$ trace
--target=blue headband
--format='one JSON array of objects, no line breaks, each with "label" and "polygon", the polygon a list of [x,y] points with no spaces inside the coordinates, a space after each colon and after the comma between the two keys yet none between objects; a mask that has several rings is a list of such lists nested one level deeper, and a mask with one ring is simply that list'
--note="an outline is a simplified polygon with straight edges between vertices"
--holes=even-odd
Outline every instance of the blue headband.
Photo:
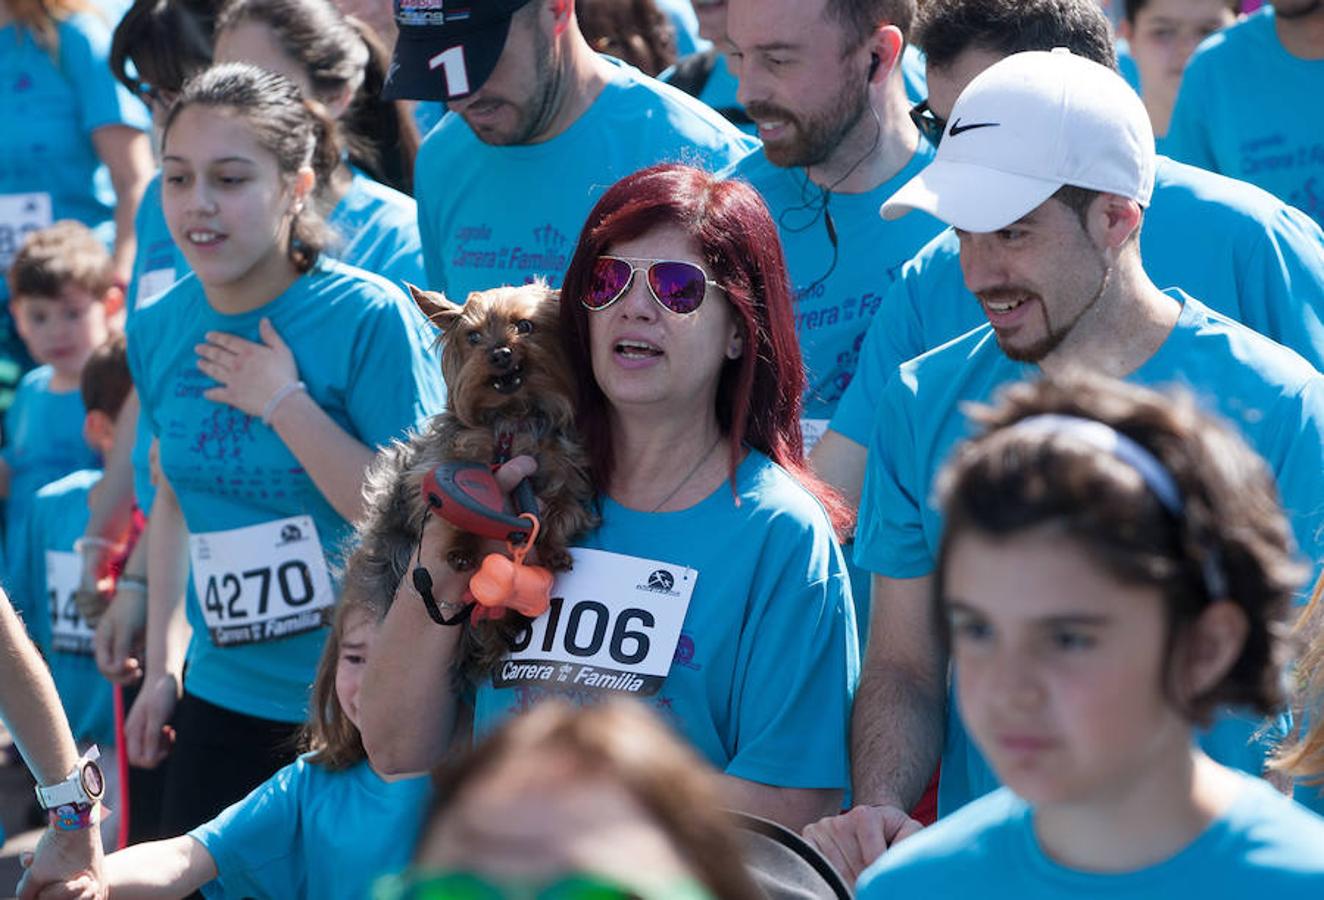
[{"label": "blue headband", "polygon": [[[1174,518],[1184,520],[1184,505],[1181,494],[1171,473],[1152,452],[1130,437],[1100,421],[1066,414],[1039,414],[1022,419],[1009,426],[1009,430],[1020,433],[1047,435],[1067,435],[1110,455],[1129,466],[1138,473],[1148,489]],[[1205,583],[1211,599],[1224,598],[1229,590],[1216,546],[1206,544],[1201,566]]]}]

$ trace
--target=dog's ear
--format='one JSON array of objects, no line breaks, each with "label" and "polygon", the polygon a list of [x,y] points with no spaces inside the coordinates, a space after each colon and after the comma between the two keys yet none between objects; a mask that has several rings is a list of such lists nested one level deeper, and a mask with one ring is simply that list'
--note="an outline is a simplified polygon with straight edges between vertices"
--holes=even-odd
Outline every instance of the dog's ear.
[{"label": "dog's ear", "polygon": [[410,283],[405,282],[413,300],[428,320],[443,332],[447,332],[463,312],[463,307],[448,300],[443,293],[423,290]]}]

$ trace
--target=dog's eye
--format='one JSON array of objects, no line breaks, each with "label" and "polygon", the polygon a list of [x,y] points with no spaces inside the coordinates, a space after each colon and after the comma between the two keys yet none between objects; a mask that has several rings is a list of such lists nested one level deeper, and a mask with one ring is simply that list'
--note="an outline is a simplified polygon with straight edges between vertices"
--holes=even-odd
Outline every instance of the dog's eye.
[{"label": "dog's eye", "polygon": [[482,340],[482,333],[477,330],[471,330],[465,337],[470,345],[478,345]]},{"label": "dog's eye", "polygon": [[534,323],[526,319],[518,320],[515,324],[516,331],[520,334],[528,334],[534,331]]}]

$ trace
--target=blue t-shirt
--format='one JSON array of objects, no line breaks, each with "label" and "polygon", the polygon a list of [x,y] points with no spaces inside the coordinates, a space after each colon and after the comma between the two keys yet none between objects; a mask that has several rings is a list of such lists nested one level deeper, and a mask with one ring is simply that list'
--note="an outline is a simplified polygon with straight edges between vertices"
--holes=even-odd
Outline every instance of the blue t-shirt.
[{"label": "blue t-shirt", "polygon": [[[655,594],[644,606],[681,602],[685,584],[694,587],[668,673],[650,697],[647,688],[636,691],[710,763],[730,775],[765,784],[802,788],[846,788],[848,784],[847,733],[858,664],[854,614],[842,556],[820,503],[783,470],[758,451],[750,451],[736,473],[737,507],[728,481],[690,510],[645,514],[603,498],[601,526],[578,545],[637,558],[639,590]],[[575,673],[559,688],[555,674],[512,687],[494,687],[496,679],[509,677],[507,659],[476,691],[475,732],[481,736],[513,713],[554,692],[587,703],[595,692],[574,685],[590,683]],[[577,601],[565,615],[576,622],[581,646],[590,628],[575,612]],[[622,642],[623,649],[633,651],[635,642]]]},{"label": "blue t-shirt", "polygon": [[879,216],[879,206],[932,160],[935,150],[922,138],[914,155],[892,178],[866,193],[831,194],[826,205],[837,234],[835,250],[827,232],[822,189],[808,179],[804,169],[777,167],[759,149],[723,174],[746,180],[759,191],[777,224],[795,297],[795,324],[808,380],[802,413],[806,419],[830,419],[855,370],[863,337],[890,284],[896,280],[903,264],[946,226],[926,213],[914,213],[890,222]]},{"label": "blue t-shirt", "polygon": [[445,115],[447,111],[445,104],[437,101],[415,101],[413,113],[416,125],[419,131],[420,137],[426,137]]},{"label": "blue t-shirt", "polygon": [[379,275],[397,286],[407,282],[420,286],[425,283],[416,204],[413,198],[375,181],[355,169],[351,185],[328,217],[328,224],[342,239],[326,249],[328,254],[366,271]]},{"label": "blue t-shirt", "polygon": [[907,43],[903,51],[902,60],[902,72],[907,98],[912,104],[916,104],[927,99],[926,55],[913,44]]},{"label": "blue t-shirt", "polygon": [[[326,249],[327,255],[383,277],[400,287],[404,281],[419,285],[425,283],[415,200],[354,170],[350,186],[326,221],[340,239]],[[156,302],[168,288],[191,271],[188,262],[171,237],[160,204],[160,173],[149,183],[135,218],[138,242],[132,278],[127,292],[126,319],[132,320],[140,310]],[[132,453],[137,503],[147,513],[156,494],[150,479],[150,428],[141,416]]]},{"label": "blue t-shirt", "polygon": [[[1324,231],[1306,216],[1252,185],[1160,158],[1152,206],[1146,213],[1140,236],[1141,255],[1147,272],[1160,288],[1180,287],[1209,306],[1299,353],[1316,368],[1324,368]],[[955,233],[949,230],[939,235],[903,268],[900,279],[888,293],[866,337],[857,372],[833,419],[832,430],[867,446],[879,397],[898,365],[987,322],[977,299],[965,288]]]},{"label": "blue t-shirt", "polygon": [[[258,322],[266,316],[291,350],[310,397],[343,429],[369,447],[379,447],[440,410],[444,401],[437,359],[427,350],[430,327],[401,291],[375,275],[326,259],[274,300],[255,310],[237,315],[221,314],[209,304],[195,275],[188,276],[133,320],[128,343],[130,365],[140,392],[142,410],[160,444],[160,460],[191,534],[230,530],[302,515],[311,516],[329,566],[335,570],[350,529],[272,428],[233,407],[205,399],[201,393],[215,383],[197,369],[195,347],[211,329],[259,342]],[[222,647],[214,643],[190,578],[187,615],[193,628],[184,687],[196,696],[230,710],[271,720],[297,722],[304,718],[306,696],[326,634],[323,628],[288,637]]]},{"label": "blue t-shirt", "polygon": [[[0,454],[10,467],[10,493],[5,505],[5,559],[14,567],[22,566],[28,552],[26,521],[37,491],[47,484],[75,471],[98,467],[101,463],[99,456],[88,446],[83,436],[85,413],[80,390],[56,392],[49,387],[54,371],[49,365],[30,371],[21,381],[12,406],[6,412],[4,422],[6,445]],[[17,604],[26,607],[32,598],[17,598]]]},{"label": "blue t-shirt", "polygon": [[132,320],[138,312],[154,303],[168,288],[191,271],[188,262],[173,240],[168,228],[161,204],[161,176],[158,171],[149,183],[140,202],[135,218],[135,233],[137,241],[134,263],[126,293],[126,320]]},{"label": "blue t-shirt", "polygon": [[[713,66],[697,97],[704,104],[729,119],[743,132],[752,136],[757,136],[757,126],[751,121],[745,121],[747,117],[737,97],[738,82],[726,63],[726,55],[713,49]],[[677,71],[677,66],[673,65],[658,74],[657,79],[668,84],[673,84]]]},{"label": "blue t-shirt", "polygon": [[[72,473],[42,488],[35,496],[26,523],[29,551],[22,567],[10,575],[14,593],[31,599],[34,605],[24,611],[30,632],[45,656],[74,738],[81,745],[94,742],[104,748],[115,746],[112,685],[98,671],[91,647],[91,630],[73,603],[71,574],[78,572],[73,542],[82,536],[90,515],[89,495],[102,476],[101,470],[89,469]],[[48,553],[64,554],[64,577],[48,581]]]},{"label": "blue t-shirt", "polygon": [[1320,91],[1324,83],[1324,59],[1308,60],[1290,55],[1277,37],[1273,8],[1267,8],[1205,39],[1185,67],[1165,144],[1168,153],[1185,162],[1259,185],[1324,224],[1324,116],[1320,116]]},{"label": "blue t-shirt", "polygon": [[188,832],[211,854],[219,876],[201,888],[205,898],[243,897],[258,900],[295,900],[301,898],[358,900],[369,896],[376,878],[399,871],[407,866],[424,823],[431,794],[431,779],[425,775],[388,782],[375,773],[366,760],[340,772],[330,771],[302,756],[209,822]]},{"label": "blue t-shirt", "polygon": [[1131,872],[1108,874],[1071,869],[1047,856],[1036,835],[1033,808],[1008,789],[1001,789],[888,850],[859,880],[857,896],[862,900],[920,896],[930,898],[1008,897],[1024,900],[1070,897],[1102,897],[1132,900],[1168,900],[1179,897],[1238,898],[1264,897],[1279,900],[1313,900],[1324,894],[1324,820],[1281,797],[1268,783],[1242,775],[1242,783],[1232,804],[1183,849],[1163,862]]},{"label": "blue t-shirt", "polygon": [[1115,41],[1116,57],[1119,71],[1124,80],[1134,89],[1137,94],[1143,96],[1143,90],[1139,70],[1127,40],[1120,38]]},{"label": "blue t-shirt", "polygon": [[[132,331],[132,324],[138,313],[154,304],[179,280],[191,272],[188,262],[173,240],[166,223],[161,205],[161,177],[159,171],[149,183],[137,210],[135,225],[137,244],[133,268],[126,294],[126,328]],[[150,462],[151,428],[146,416],[139,415],[131,457],[134,474],[134,499],[145,514],[149,512],[156,492],[151,482]]]},{"label": "blue t-shirt", "polygon": [[[942,517],[931,496],[935,478],[957,443],[974,432],[962,409],[967,402],[990,402],[1002,386],[1038,375],[1038,367],[1012,361],[1002,353],[988,324],[902,365],[882,394],[869,451],[856,536],[855,561],[871,571],[892,578],[915,578],[933,573],[942,531]],[[1155,354],[1126,380],[1157,388],[1178,384],[1192,390],[1205,407],[1231,421],[1271,468],[1303,556],[1318,561],[1324,554],[1324,437],[1324,377],[1296,354],[1178,292],[1172,292],[1183,304],[1178,323]],[[962,729],[954,703],[950,704],[939,792],[939,813],[944,815],[996,786],[994,774]],[[1250,728],[1220,730],[1204,746],[1219,761],[1261,770],[1264,749],[1250,753],[1244,743]]]},{"label": "blue t-shirt", "polygon": [[668,161],[684,162],[717,171],[739,159],[759,144],[693,98],[609,57],[602,57],[615,68],[614,76],[591,106],[560,135],[543,143],[494,147],[481,142],[460,116],[448,114],[422,144],[417,158],[415,181],[428,286],[462,302],[471,292],[508,284],[526,283],[541,275],[558,288],[586,217],[603,192],[622,177],[653,164]]},{"label": "blue t-shirt", "polygon": [[[150,125],[147,109],[112,77],[108,64],[112,28],[98,13],[77,13],[57,21],[58,51],[54,56],[36,42],[30,30],[11,23],[0,28],[0,132],[6,136],[0,143],[0,273],[6,271],[25,234],[59,219],[75,219],[95,229],[108,246],[113,240],[114,195],[108,173],[94,149],[92,132],[108,125],[125,125],[146,131]],[[0,277],[0,302],[9,298],[7,283]]]}]

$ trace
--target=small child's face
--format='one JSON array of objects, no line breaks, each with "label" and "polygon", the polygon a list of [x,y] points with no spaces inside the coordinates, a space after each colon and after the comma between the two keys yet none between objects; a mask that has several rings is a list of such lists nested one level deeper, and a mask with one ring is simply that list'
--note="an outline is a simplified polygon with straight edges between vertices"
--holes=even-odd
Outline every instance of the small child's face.
[{"label": "small child's face", "polygon": [[77,377],[93,350],[106,340],[108,334],[105,305],[84,288],[67,284],[56,298],[28,296],[17,299],[12,306],[16,327],[30,353],[37,362],[51,365],[60,375]]},{"label": "small child's face", "polygon": [[377,636],[379,624],[367,611],[350,613],[344,625],[340,643],[340,654],[337,662],[335,685],[337,698],[347,718],[357,728],[360,724],[357,700],[364,672]]},{"label": "small child's face", "polygon": [[963,721],[1001,780],[1033,805],[1104,802],[1123,794],[1129,785],[1189,750],[1191,726],[1162,693],[1165,654],[1164,599],[1157,588],[1124,584],[1093,562],[1076,542],[1040,529],[999,541],[972,531],[957,537],[947,557],[944,605],[948,615],[958,697]]}]

